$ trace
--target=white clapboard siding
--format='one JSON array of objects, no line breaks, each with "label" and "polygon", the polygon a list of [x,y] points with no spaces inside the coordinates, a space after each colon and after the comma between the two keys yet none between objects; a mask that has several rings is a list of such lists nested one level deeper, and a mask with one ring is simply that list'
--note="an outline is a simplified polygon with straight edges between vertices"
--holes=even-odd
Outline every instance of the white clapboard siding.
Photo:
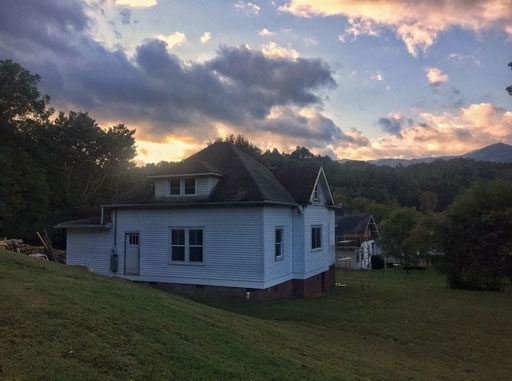
[{"label": "white clapboard siding", "polygon": [[[304,277],[307,278],[327,269],[335,261],[334,248],[334,211],[322,206],[311,205],[304,208],[304,235],[305,251],[304,249],[305,262]],[[311,248],[311,230],[312,226],[322,226],[322,249],[313,251]]]},{"label": "white clapboard siding", "polygon": [[[291,279],[293,275],[292,267],[293,259],[293,218],[294,208],[286,207],[265,207],[263,211],[264,231],[264,264],[265,288],[278,284]],[[275,259],[275,228],[283,228],[283,254],[281,258]]]},{"label": "white clapboard siding", "polygon": [[67,228],[67,235],[66,258],[66,264],[71,265],[83,265],[93,269],[93,271],[102,274],[109,274],[110,270],[110,257],[113,246],[113,229],[103,230],[91,228],[87,229],[79,228],[81,229]]},{"label": "white clapboard siding", "polygon": [[305,248],[304,247],[304,233],[305,229],[304,224],[304,214],[297,209],[293,214],[293,259],[292,270],[295,278],[303,278],[305,266],[304,259]]},{"label": "white clapboard siding", "polygon": [[159,180],[155,180],[155,197],[165,197],[168,195],[169,181],[170,180],[164,179],[157,179]]},{"label": "white clapboard siding", "polygon": [[[124,276],[124,235],[128,232],[138,232],[140,245],[140,276],[125,276],[131,279],[151,281],[229,286],[263,288],[262,228],[263,208],[219,208],[148,210],[118,210],[117,215],[117,230],[120,273],[115,275]],[[170,263],[170,227],[183,228],[204,228],[204,264]]]}]

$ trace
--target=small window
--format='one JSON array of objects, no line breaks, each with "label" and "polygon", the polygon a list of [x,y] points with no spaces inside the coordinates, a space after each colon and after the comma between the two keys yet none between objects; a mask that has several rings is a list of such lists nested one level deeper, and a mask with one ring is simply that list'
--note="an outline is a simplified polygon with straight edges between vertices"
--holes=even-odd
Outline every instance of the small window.
[{"label": "small window", "polygon": [[320,192],[318,187],[318,183],[315,187],[314,192],[314,200],[316,201],[320,200]]},{"label": "small window", "polygon": [[283,255],[283,237],[284,229],[282,228],[276,228],[275,231],[275,258],[278,259],[282,257]]},{"label": "small window", "polygon": [[189,229],[189,262],[203,262],[203,229]]},{"label": "small window", "polygon": [[195,178],[190,178],[192,179],[185,179],[185,194],[188,195],[195,195],[196,193],[196,183]]},{"label": "small window", "polygon": [[170,195],[180,195],[180,179],[171,179],[170,182]]},{"label": "small window", "polygon": [[319,249],[321,249],[322,245],[322,227],[320,226],[313,226],[311,232],[312,230],[311,241],[311,246],[312,250]]},{"label": "small window", "polygon": [[185,261],[185,229],[173,229],[171,232],[171,255],[172,261]]},{"label": "small window", "polygon": [[132,245],[138,245],[139,238],[138,234],[132,234],[130,235],[129,236],[129,244]]}]

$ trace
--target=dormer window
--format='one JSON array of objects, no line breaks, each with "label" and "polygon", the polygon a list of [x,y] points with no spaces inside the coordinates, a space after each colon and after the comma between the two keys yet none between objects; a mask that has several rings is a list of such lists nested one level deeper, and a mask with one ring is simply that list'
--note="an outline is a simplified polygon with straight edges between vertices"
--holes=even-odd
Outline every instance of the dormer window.
[{"label": "dormer window", "polygon": [[196,179],[194,178],[188,178],[184,180],[185,196],[186,195],[195,195],[196,193]]},{"label": "dormer window", "polygon": [[313,197],[315,201],[319,201],[320,199],[320,192],[318,187],[318,183],[315,187],[314,191],[314,195]]},{"label": "dormer window", "polygon": [[180,179],[171,179],[170,182],[170,195],[173,196],[179,196],[181,193],[181,183]]}]

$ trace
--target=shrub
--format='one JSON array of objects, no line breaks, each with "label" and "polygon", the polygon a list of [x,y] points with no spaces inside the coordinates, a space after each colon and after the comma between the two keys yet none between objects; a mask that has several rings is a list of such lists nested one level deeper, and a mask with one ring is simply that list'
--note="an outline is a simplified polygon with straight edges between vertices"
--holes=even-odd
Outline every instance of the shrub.
[{"label": "shrub", "polygon": [[379,255],[373,255],[371,258],[371,268],[375,270],[382,269],[384,268],[385,262],[383,256]]}]

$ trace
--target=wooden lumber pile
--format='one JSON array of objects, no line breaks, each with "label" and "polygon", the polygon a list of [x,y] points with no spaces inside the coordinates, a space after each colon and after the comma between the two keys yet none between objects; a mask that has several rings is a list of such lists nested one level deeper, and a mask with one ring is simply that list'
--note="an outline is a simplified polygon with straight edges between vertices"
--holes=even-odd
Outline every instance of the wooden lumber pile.
[{"label": "wooden lumber pile", "polygon": [[[43,246],[37,246],[24,243],[22,239],[0,239],[0,249],[3,249],[22,254],[28,255],[38,253],[47,254],[47,249]],[[59,250],[53,249],[54,254],[57,262],[65,263],[65,250]]]}]

